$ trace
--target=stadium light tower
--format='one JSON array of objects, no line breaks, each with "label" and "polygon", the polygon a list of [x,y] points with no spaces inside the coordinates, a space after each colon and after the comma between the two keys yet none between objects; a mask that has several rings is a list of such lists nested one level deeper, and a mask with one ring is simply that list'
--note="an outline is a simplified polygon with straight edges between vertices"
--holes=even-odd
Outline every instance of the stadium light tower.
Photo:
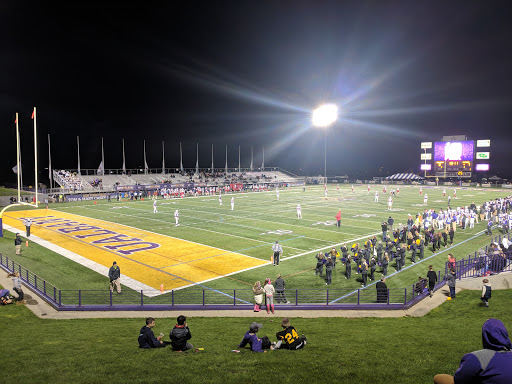
[{"label": "stadium light tower", "polygon": [[312,123],[314,127],[324,128],[324,173],[325,183],[327,183],[326,168],[327,151],[326,150],[326,140],[327,128],[333,124],[337,120],[338,116],[338,107],[333,104],[323,104],[313,110],[312,115]]}]

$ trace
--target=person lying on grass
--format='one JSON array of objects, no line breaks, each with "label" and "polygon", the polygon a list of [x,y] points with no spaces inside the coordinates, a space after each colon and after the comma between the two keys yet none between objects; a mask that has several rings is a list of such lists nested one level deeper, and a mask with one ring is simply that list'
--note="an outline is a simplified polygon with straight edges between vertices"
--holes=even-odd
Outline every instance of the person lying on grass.
[{"label": "person lying on grass", "polygon": [[265,349],[274,349],[270,341],[267,336],[262,337],[264,338],[259,339],[256,334],[258,330],[262,328],[262,324],[259,324],[253,321],[250,325],[249,331],[246,332],[242,341],[238,346],[240,348],[244,348],[248,344],[250,345],[251,351],[256,352],[266,352]]},{"label": "person lying on grass", "polygon": [[12,300],[9,295],[9,290],[5,289],[1,289],[3,290],[0,290],[0,304],[3,305],[11,304],[12,302]]}]

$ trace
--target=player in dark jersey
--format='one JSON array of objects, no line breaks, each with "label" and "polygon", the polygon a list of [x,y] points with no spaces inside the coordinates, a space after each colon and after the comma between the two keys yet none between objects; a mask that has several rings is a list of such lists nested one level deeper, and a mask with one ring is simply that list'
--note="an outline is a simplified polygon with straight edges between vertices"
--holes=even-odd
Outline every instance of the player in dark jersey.
[{"label": "player in dark jersey", "polygon": [[278,341],[274,348],[277,349],[284,349],[295,350],[303,348],[307,343],[307,338],[303,335],[299,336],[295,328],[291,326],[288,318],[283,318],[281,325],[283,330],[277,333],[276,337]]}]

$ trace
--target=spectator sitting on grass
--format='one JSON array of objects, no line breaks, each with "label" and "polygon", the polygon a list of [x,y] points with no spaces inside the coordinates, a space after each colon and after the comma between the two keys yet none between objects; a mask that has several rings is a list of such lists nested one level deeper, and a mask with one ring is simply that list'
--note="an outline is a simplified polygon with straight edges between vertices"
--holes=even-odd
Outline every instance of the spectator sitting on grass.
[{"label": "spectator sitting on grass", "polygon": [[3,305],[11,304],[12,302],[12,300],[9,295],[9,290],[5,289],[1,289],[3,290],[0,290],[0,304]]},{"label": "spectator sitting on grass", "polygon": [[303,348],[307,343],[307,338],[303,335],[299,336],[295,328],[291,326],[290,322],[288,318],[283,318],[282,321],[281,326],[283,330],[277,333],[276,337],[278,341],[276,345],[275,344],[275,349],[284,349],[295,350]]},{"label": "spectator sitting on grass", "polygon": [[141,328],[140,333],[138,339],[139,344],[139,348],[144,348],[144,349],[165,347],[167,345],[161,340],[162,336],[155,337],[152,329],[155,324],[155,319],[149,316],[146,320],[146,325]]},{"label": "spectator sitting on grass", "polygon": [[186,322],[186,316],[180,315],[177,319],[177,323],[172,330],[170,334],[171,344],[174,351],[185,351],[193,348],[193,345],[186,340],[191,339],[191,335],[190,331]]},{"label": "spectator sitting on grass", "polygon": [[254,322],[250,324],[249,331],[246,332],[242,341],[238,346],[240,348],[244,348],[248,344],[250,345],[251,351],[256,352],[267,352],[263,349],[273,349],[269,339],[266,336],[260,339],[256,336],[257,331],[262,328],[262,324]]},{"label": "spectator sitting on grass", "polygon": [[459,367],[454,376],[443,374],[436,375],[434,378],[434,383],[439,384],[467,383],[480,383],[484,384],[507,383],[512,383],[512,344],[509,338],[507,330],[500,320],[490,318],[482,325],[482,341],[484,349],[472,352],[465,355],[461,359]]}]

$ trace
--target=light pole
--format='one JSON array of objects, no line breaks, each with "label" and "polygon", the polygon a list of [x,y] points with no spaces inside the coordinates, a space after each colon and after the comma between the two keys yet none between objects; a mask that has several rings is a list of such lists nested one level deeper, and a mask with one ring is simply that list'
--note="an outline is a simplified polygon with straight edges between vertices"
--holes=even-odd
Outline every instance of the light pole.
[{"label": "light pole", "polygon": [[326,138],[327,128],[331,125],[337,120],[338,116],[338,107],[333,104],[323,104],[313,110],[312,115],[312,122],[313,126],[317,127],[324,128],[324,172],[325,184],[327,184],[326,167],[326,160],[327,156],[326,145]]}]

